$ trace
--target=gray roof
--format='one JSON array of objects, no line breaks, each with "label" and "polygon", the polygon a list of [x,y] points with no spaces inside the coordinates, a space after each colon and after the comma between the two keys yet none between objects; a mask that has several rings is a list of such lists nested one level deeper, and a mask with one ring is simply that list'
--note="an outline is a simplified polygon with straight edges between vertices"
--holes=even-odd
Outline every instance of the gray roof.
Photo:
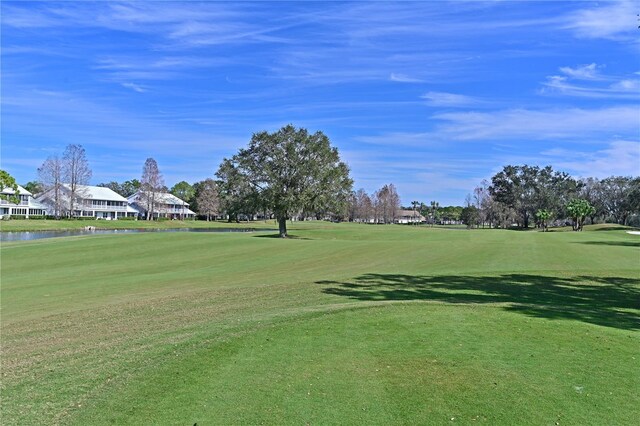
[{"label": "gray roof", "polygon": [[[19,194],[22,195],[32,195],[32,193],[27,190],[23,187],[19,185],[17,185]],[[11,195],[15,193],[15,191],[11,188],[7,187],[3,189],[2,188],[2,193],[5,194],[9,194]]]},{"label": "gray roof", "polygon": [[[127,202],[127,199],[108,188],[104,187],[78,185],[78,195],[82,198],[87,199],[91,199],[113,201]],[[71,187],[67,184],[62,185],[67,189]]]},{"label": "gray roof", "polygon": [[[163,193],[156,193],[155,198],[156,202],[166,204],[182,205],[187,206],[190,204],[169,193],[166,193],[162,192]],[[129,202],[133,202],[137,201],[141,191],[138,191],[132,195],[128,197]]]}]

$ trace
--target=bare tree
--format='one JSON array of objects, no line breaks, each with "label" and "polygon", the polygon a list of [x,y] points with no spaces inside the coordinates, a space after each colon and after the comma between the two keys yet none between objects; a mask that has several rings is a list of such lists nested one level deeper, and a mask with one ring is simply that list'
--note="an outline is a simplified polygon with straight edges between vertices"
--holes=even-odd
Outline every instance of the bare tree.
[{"label": "bare tree", "polygon": [[218,215],[220,210],[220,201],[217,184],[213,179],[207,179],[202,182],[199,193],[197,197],[197,203],[200,214],[206,215],[208,222],[211,215]]},{"label": "bare tree", "polygon": [[371,199],[364,189],[359,189],[355,194],[357,207],[355,217],[360,221],[365,222],[369,222],[374,215],[373,208],[373,204]]},{"label": "bare tree", "polygon": [[62,185],[62,177],[63,173],[62,162],[58,155],[54,155],[47,158],[38,170],[39,183],[41,184],[44,192],[50,192],[50,197],[52,204],[54,216],[58,217],[62,214],[63,208],[61,189]]},{"label": "bare tree", "polygon": [[376,192],[374,196],[375,202],[377,221],[381,218],[384,223],[394,223],[398,210],[401,207],[400,198],[393,184],[384,185],[384,186]]},{"label": "bare tree", "polygon": [[152,158],[148,158],[144,163],[141,181],[141,186],[139,194],[147,212],[147,220],[153,219],[153,213],[156,207],[157,194],[164,188],[164,181],[159,169],[156,161]]},{"label": "bare tree", "polygon": [[63,154],[62,161],[62,173],[63,181],[69,185],[69,214],[73,216],[74,214],[76,198],[83,192],[80,186],[88,184],[91,178],[92,173],[87,160],[85,150],[81,145],[73,144],[69,144],[66,148]]}]

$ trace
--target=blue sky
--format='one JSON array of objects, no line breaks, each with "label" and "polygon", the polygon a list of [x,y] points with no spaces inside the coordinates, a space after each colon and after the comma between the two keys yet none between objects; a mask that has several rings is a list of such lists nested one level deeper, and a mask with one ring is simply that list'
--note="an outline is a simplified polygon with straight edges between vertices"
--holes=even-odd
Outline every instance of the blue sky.
[{"label": "blue sky", "polygon": [[50,154],[62,152],[67,144],[78,143],[85,147],[93,173],[92,183],[139,178],[145,158],[155,157],[169,187],[180,180],[194,182],[214,175],[221,161],[247,144],[253,132],[274,131],[287,123],[326,133],[351,168],[355,186],[371,192],[389,182],[396,184],[405,206],[413,199],[460,205],[473,187],[506,164],[548,164],[577,176],[639,175],[640,169],[640,35],[637,18],[640,9],[635,2],[305,2],[1,2],[2,52],[2,166],[22,183],[37,179],[37,168]]}]

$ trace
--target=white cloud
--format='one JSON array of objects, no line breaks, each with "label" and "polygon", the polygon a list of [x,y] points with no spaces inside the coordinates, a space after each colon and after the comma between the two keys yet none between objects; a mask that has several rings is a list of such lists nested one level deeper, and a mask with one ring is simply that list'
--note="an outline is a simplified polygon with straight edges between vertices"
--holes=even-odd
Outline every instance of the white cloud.
[{"label": "white cloud", "polygon": [[590,86],[583,86],[572,83],[566,77],[560,76],[548,76],[547,81],[542,83],[543,87],[540,93],[543,94],[553,94],[553,93],[579,97],[598,98],[627,99],[640,99],[640,81],[632,79],[624,79],[608,85]]},{"label": "white cloud", "polygon": [[637,19],[638,10],[637,3],[627,0],[615,2],[614,3],[606,2],[601,5],[596,3],[595,7],[580,10],[570,15],[565,27],[574,31],[577,36],[585,38],[628,39],[632,37],[638,37],[635,35],[638,26]]},{"label": "white cloud", "polygon": [[420,147],[439,146],[457,141],[530,141],[534,140],[547,141],[559,140],[572,141],[590,140],[614,137],[635,137],[640,130],[640,123],[637,106],[622,106],[594,109],[581,109],[577,108],[537,110],[525,109],[513,109],[484,112],[473,111],[465,112],[450,112],[434,114],[431,119],[439,121],[433,130],[421,132],[389,132],[377,135],[363,136],[356,138],[361,142],[378,145]]},{"label": "white cloud", "polygon": [[480,101],[472,97],[464,95],[442,92],[431,91],[421,96],[421,98],[426,100],[428,105],[432,106],[447,107],[457,107],[474,105],[479,103]]},{"label": "white cloud", "polygon": [[533,139],[551,139],[556,138],[573,139],[598,135],[637,134],[639,129],[638,110],[637,106],[619,106],[614,107],[595,109],[581,109],[577,108],[542,110],[513,109],[488,112],[454,112],[437,114],[432,117],[446,123],[438,127],[438,134],[445,137],[461,140],[514,139],[524,138]]},{"label": "white cloud", "polygon": [[396,73],[391,73],[389,78],[391,81],[405,83],[420,83],[425,81],[417,78],[414,78],[404,74]]},{"label": "white cloud", "polygon": [[640,142],[622,140],[618,141],[610,142],[606,148],[593,152],[581,152],[580,150],[554,149],[543,152],[542,155],[545,157],[559,169],[565,170],[583,177],[593,177],[602,178],[614,175],[625,175],[640,176]]},{"label": "white cloud", "polygon": [[147,90],[133,83],[128,83],[124,82],[126,83],[121,83],[122,86],[129,89],[133,90],[139,93],[143,93],[147,91]]},{"label": "white cloud", "polygon": [[640,80],[636,79],[626,79],[616,82],[609,87],[613,90],[629,92],[634,92],[637,98],[640,91]]},{"label": "white cloud", "polygon": [[575,68],[567,67],[560,67],[560,71],[568,76],[572,78],[577,79],[591,80],[599,78],[598,73],[598,68],[600,68],[596,63],[592,63],[587,65],[580,65]]},{"label": "white cloud", "polygon": [[[598,70],[604,66],[593,63],[588,65],[581,65],[574,68],[568,67],[560,67],[560,71],[565,75],[557,75],[547,76],[547,80],[542,83],[543,88],[540,91],[541,94],[549,94],[553,93],[574,96],[596,98],[640,99],[640,79],[634,77],[635,73],[631,76],[621,77],[600,74]],[[574,82],[581,79],[580,83]]]}]

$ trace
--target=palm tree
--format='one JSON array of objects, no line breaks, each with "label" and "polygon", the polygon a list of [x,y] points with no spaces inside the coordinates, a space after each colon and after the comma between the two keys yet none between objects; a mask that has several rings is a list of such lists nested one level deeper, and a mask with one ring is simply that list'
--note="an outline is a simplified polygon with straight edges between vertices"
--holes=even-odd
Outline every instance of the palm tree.
[{"label": "palm tree", "polygon": [[420,206],[420,202],[416,201],[412,201],[413,210],[413,214],[414,224],[417,224],[416,217],[416,209],[419,204]]}]

